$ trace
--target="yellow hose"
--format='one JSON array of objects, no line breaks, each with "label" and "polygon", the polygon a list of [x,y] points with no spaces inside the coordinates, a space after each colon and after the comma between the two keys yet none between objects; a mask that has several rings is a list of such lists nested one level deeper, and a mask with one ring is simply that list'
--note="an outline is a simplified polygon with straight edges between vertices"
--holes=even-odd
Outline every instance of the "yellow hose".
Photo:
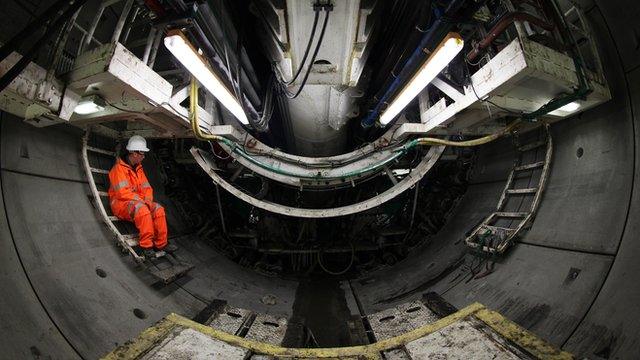
[{"label": "yellow hose", "polygon": [[198,88],[196,79],[193,77],[191,77],[190,92],[189,90],[190,99],[189,118],[192,130],[196,138],[207,141],[220,141],[224,142],[226,139],[220,136],[215,135],[205,134],[200,129],[197,111],[198,109]]},{"label": "yellow hose", "polygon": [[[512,123],[500,132],[473,140],[463,141],[453,141],[430,137],[414,139],[404,146],[404,151],[418,145],[439,145],[463,147],[476,146],[488,143],[513,130],[521,121],[517,120]],[[191,80],[189,93],[190,97],[189,118],[193,133],[197,139],[207,141],[213,141],[222,142],[230,146],[234,145],[232,141],[221,136],[208,134],[204,134],[200,129],[198,115],[198,86],[196,78],[192,77]],[[255,163],[272,171],[283,172],[265,164],[258,162],[247,154],[241,153],[242,155]],[[363,170],[354,173],[354,174],[366,172]],[[286,173],[286,175],[298,176],[299,175]],[[367,171],[371,169],[364,169]]]}]

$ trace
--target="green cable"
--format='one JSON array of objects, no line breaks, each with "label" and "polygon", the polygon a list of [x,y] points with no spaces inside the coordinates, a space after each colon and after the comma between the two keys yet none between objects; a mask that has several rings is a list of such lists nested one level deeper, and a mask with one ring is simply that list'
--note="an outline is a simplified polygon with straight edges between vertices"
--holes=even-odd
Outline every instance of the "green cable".
[{"label": "green cable", "polygon": [[361,175],[381,168],[405,154],[410,150],[418,145],[438,145],[461,146],[473,146],[483,144],[493,140],[508,132],[515,126],[515,122],[502,132],[473,140],[457,142],[434,138],[420,138],[412,140],[395,150],[393,150],[394,154],[378,163],[366,167],[361,169],[345,173],[341,175],[327,176],[322,176],[320,171],[315,175],[299,174],[281,169],[262,162],[247,153],[234,142],[222,136],[204,134],[200,129],[197,116],[197,82],[193,77],[190,89],[190,111],[189,115],[192,129],[196,138],[206,141],[214,141],[222,143],[228,146],[231,150],[252,163],[264,169],[278,174],[283,175],[306,179],[321,180],[328,180],[343,179]]}]

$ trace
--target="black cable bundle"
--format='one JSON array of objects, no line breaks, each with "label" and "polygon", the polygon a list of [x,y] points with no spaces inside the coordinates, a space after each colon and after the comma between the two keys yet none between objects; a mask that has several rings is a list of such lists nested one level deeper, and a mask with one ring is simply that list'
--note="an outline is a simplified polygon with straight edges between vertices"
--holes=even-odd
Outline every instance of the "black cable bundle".
[{"label": "black cable bundle", "polygon": [[327,6],[314,6],[314,10],[316,13],[314,21],[314,26],[303,58],[303,62],[299,68],[296,75],[291,81],[287,82],[281,81],[283,87],[292,83],[296,79],[300,72],[308,55],[308,51],[315,35],[315,29],[317,25],[317,20],[320,8],[324,8],[325,12],[326,12],[321,32],[309,65],[307,67],[305,74],[298,90],[294,93],[289,92],[285,87],[284,93],[288,98],[293,99],[297,97],[305,86],[321,46],[328,22],[330,13],[333,7]]}]

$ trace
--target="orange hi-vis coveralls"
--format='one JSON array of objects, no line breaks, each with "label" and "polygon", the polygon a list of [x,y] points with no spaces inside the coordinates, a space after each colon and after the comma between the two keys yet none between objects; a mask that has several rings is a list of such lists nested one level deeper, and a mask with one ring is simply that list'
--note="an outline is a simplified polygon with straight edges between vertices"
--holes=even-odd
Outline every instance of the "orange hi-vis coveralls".
[{"label": "orange hi-vis coveralls", "polygon": [[119,157],[109,173],[110,186],[108,193],[113,214],[120,219],[134,222],[139,232],[139,247],[146,249],[154,247],[159,250],[164,248],[167,244],[167,229],[165,211],[163,207],[157,203],[153,202],[153,190],[140,164],[133,168]]}]

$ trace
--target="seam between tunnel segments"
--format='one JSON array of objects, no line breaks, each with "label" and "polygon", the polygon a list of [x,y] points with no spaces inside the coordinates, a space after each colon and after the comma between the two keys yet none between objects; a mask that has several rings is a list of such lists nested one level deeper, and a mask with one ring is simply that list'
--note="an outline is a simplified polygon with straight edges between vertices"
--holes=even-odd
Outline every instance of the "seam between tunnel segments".
[{"label": "seam between tunnel segments", "polygon": [[634,114],[634,108],[631,96],[628,77],[625,71],[624,66],[615,38],[612,33],[605,16],[600,8],[597,4],[591,9],[596,9],[603,21],[609,35],[615,47],[615,52],[619,61],[624,79],[624,83],[626,87],[626,92],[629,104],[630,117],[632,136],[632,160],[631,185],[625,220],[619,240],[614,253],[614,257],[598,290],[584,314],[576,326],[562,343],[563,349],[569,341],[580,327],[589,314],[600,295],[607,282],[609,276],[618,256],[619,250],[626,233],[630,214],[631,206],[633,202],[637,164],[636,153],[636,130]]},{"label": "seam between tunnel segments", "polygon": [[554,246],[543,244],[539,244],[523,241],[518,241],[518,244],[520,244],[537,247],[550,249],[578,253],[590,255],[603,256],[615,258],[616,253],[610,253],[594,251],[566,248],[558,246]]},{"label": "seam between tunnel segments", "polygon": [[[88,184],[88,181],[84,180],[72,179],[52,176],[40,174],[31,173],[17,170],[10,169],[2,167],[0,170],[12,173],[49,179],[64,181],[72,182],[77,183]],[[206,305],[210,302],[193,293],[184,287],[183,285],[177,284],[179,288],[186,292],[190,296]]]},{"label": "seam between tunnel segments", "polygon": [[60,177],[41,174],[27,172],[18,170],[1,167],[0,170],[8,172],[17,174],[37,177],[55,180],[65,181],[79,183],[88,184],[88,181],[84,180],[66,178]]},{"label": "seam between tunnel segments", "polygon": [[638,64],[634,66],[627,70],[626,71],[623,67],[623,70],[626,78],[627,73],[628,74],[629,74],[634,71],[638,70],[640,68],[640,64]]},{"label": "seam between tunnel segments", "polygon": [[[2,167],[0,170],[12,173],[23,175],[49,179],[55,180],[72,182],[77,183],[88,184],[88,181],[84,180],[72,179],[59,177],[40,174],[26,172],[18,170],[10,169]],[[177,284],[180,289],[181,289],[196,300],[201,302],[207,306],[210,302],[193,293],[182,285],[181,284]],[[158,269],[157,265],[154,266]],[[5,210],[6,213],[6,207]]]}]

